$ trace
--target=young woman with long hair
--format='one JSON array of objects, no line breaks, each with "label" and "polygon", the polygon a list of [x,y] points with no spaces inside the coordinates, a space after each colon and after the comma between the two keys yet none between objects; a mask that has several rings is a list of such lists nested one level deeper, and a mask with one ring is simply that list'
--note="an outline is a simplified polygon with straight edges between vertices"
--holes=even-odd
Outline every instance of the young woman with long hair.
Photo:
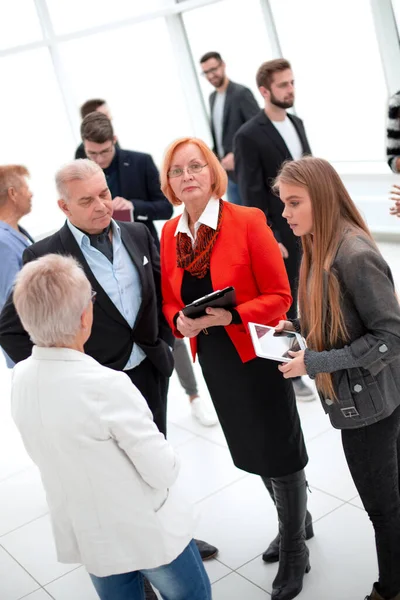
[{"label": "young woman with long hair", "polygon": [[290,327],[301,332],[307,341],[308,350],[292,353],[293,361],[279,367],[286,379],[307,374],[315,379],[324,410],[328,413],[333,426],[342,430],[342,442],[348,466],[365,508],[374,526],[380,578],[366,600],[400,600],[400,307],[396,296],[391,272],[373,240],[368,228],[334,168],[325,160],[309,157],[284,164],[274,184],[284,205],[283,214],[295,234],[301,238],[303,250],[299,286],[300,321],[280,321],[279,329]]}]

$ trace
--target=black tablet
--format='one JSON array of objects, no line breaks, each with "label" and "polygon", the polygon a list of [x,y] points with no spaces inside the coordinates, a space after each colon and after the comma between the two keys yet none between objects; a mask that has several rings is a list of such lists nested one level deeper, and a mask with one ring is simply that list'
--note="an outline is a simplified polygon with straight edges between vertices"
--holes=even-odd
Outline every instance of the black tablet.
[{"label": "black tablet", "polygon": [[234,287],[230,286],[220,290],[218,290],[196,300],[182,309],[184,315],[191,318],[197,318],[206,315],[205,309],[208,307],[219,308],[232,308],[236,306],[236,299]]}]

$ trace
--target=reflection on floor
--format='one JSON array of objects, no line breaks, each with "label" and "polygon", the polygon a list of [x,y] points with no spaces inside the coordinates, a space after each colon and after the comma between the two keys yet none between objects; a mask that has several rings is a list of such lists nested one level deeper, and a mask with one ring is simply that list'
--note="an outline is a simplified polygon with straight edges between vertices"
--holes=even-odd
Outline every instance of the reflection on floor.
[{"label": "reflection on floor", "polygon": [[[261,555],[277,530],[275,510],[260,479],[236,469],[232,462],[220,427],[204,428],[192,420],[187,401],[174,373],[171,381],[169,399],[169,438],[179,452],[182,462],[180,482],[200,511],[201,516],[196,536],[216,545],[221,549],[217,559],[207,562],[206,567],[213,585],[213,599],[218,600],[265,600],[269,598],[277,566],[262,564]],[[346,467],[338,431],[332,429],[318,402],[298,404],[310,458],[307,475],[310,486],[309,507],[315,522],[315,537],[309,542],[312,570],[306,577],[300,599],[315,600],[361,600],[368,593],[377,574],[373,532]],[[0,357],[0,600],[50,600],[96,600],[97,596],[84,569],[78,565],[61,565],[56,562],[44,493],[38,473],[27,456],[10,417],[9,404],[10,374]],[[381,248],[396,276],[400,278],[399,245],[381,243]],[[197,365],[196,370],[202,395],[209,399]]]}]

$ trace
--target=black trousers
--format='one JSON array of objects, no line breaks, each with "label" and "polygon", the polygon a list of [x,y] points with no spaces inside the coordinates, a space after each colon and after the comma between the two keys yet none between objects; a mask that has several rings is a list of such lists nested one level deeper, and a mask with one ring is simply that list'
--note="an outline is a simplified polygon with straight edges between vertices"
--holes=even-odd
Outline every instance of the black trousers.
[{"label": "black trousers", "polygon": [[363,428],[342,430],[342,440],[347,462],[352,476],[364,506],[374,527],[379,569],[379,593],[385,598],[393,598],[400,590],[400,406],[388,418]]},{"label": "black trousers", "polygon": [[147,357],[136,367],[125,372],[144,397],[153,415],[154,421],[160,431],[166,438],[167,426],[167,398],[169,382],[168,378],[162,375],[159,371]]}]

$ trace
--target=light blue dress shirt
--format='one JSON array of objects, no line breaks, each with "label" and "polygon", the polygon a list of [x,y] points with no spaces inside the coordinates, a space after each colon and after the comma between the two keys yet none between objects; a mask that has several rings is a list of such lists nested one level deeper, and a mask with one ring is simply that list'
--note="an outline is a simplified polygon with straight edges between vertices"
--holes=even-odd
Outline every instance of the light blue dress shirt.
[{"label": "light blue dress shirt", "polygon": [[[114,220],[111,221],[112,232],[113,260],[112,264],[98,249],[92,247],[88,236],[77,228],[67,220],[68,227],[78,244],[94,276],[129,325],[133,328],[142,302],[142,289],[140,279],[136,267],[122,242],[120,228]],[[130,357],[123,370],[128,370],[137,366],[145,359],[146,355],[138,345],[134,343]]]},{"label": "light blue dress shirt", "polygon": [[[25,249],[31,245],[31,241],[21,233],[4,221],[0,221],[0,312],[3,307],[12,289],[16,276],[22,267],[22,256]],[[7,365],[10,368],[15,365],[4,351]]]}]

